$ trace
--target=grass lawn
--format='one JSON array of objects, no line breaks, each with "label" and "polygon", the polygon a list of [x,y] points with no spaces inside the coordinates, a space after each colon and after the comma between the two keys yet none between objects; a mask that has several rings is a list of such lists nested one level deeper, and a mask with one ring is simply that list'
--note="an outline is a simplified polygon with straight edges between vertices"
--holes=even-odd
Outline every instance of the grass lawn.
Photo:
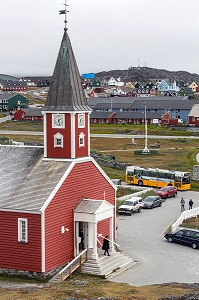
[{"label": "grass lawn", "polygon": [[[135,139],[136,144],[132,144],[130,139],[119,139],[97,138],[91,138],[91,148],[105,155],[113,154],[117,161],[143,167],[163,168],[164,169],[187,171],[192,172],[193,165],[197,164],[195,157],[198,152],[199,140],[195,139],[182,139],[160,140],[160,148],[157,148],[157,155],[135,155],[134,152],[136,150],[143,150],[145,145],[144,139]],[[149,138],[148,143],[149,147],[155,141]]]},{"label": "grass lawn", "polygon": [[71,277],[73,278],[67,280],[63,283],[44,287],[44,288],[35,290],[31,288],[28,290],[13,290],[1,289],[0,300],[20,299],[21,300],[54,300],[52,299],[61,300],[72,298],[85,299],[100,298],[100,297],[113,299],[128,300],[136,299],[139,300],[156,300],[162,297],[177,296],[191,293],[195,290],[186,288],[181,285],[157,285],[137,287],[131,286],[127,284],[114,283],[98,277],[84,275],[77,273]]}]

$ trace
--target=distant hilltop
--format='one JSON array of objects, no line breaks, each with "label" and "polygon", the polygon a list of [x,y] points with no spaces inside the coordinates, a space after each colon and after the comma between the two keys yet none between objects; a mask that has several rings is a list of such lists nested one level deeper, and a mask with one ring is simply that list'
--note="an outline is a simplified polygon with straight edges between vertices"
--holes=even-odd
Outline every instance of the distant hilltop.
[{"label": "distant hilltop", "polygon": [[147,82],[151,80],[166,79],[164,78],[170,79],[174,79],[174,80],[186,83],[199,82],[199,75],[194,73],[195,74],[192,74],[186,71],[170,71],[162,69],[158,69],[146,67],[131,67],[127,70],[117,70],[103,71],[95,74],[99,79],[103,79],[107,80],[111,77],[118,78],[125,82]]},{"label": "distant hilltop", "polygon": [[[121,81],[128,82],[147,82],[151,80],[169,79],[173,79],[177,81],[178,82],[182,82],[186,84],[190,84],[194,81],[198,83],[199,83],[199,74],[197,74],[193,73],[193,74],[186,71],[170,71],[162,69],[151,68],[147,67],[130,67],[129,69],[125,70],[116,70],[104,71],[96,73],[95,72],[95,77],[99,78],[101,80],[107,80],[107,81],[112,77],[116,78],[120,78]],[[23,79],[28,80],[30,80],[37,83],[42,80],[43,81],[51,81],[52,76],[26,76],[28,77],[23,77]]]}]

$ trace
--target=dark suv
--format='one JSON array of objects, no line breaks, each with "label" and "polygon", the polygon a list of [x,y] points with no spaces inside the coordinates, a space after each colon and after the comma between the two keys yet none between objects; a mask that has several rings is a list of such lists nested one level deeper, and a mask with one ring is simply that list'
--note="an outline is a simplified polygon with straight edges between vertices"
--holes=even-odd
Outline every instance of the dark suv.
[{"label": "dark suv", "polygon": [[193,249],[195,249],[199,247],[199,232],[198,230],[188,229],[182,229],[174,233],[167,233],[165,236],[168,242],[174,242],[187,245],[192,246]]},{"label": "dark suv", "polygon": [[177,194],[177,188],[174,186],[166,186],[158,190],[157,194],[162,198],[166,198],[165,199],[169,197],[175,197]]}]

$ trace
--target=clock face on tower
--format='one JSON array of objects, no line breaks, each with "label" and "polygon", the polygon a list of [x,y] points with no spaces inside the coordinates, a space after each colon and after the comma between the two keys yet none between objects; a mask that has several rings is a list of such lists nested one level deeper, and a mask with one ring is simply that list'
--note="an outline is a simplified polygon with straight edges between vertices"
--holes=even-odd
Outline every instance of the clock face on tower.
[{"label": "clock face on tower", "polygon": [[65,128],[65,115],[63,114],[53,114],[52,117],[52,128]]},{"label": "clock face on tower", "polygon": [[84,128],[85,126],[85,115],[83,114],[78,114],[78,127],[80,128]]}]

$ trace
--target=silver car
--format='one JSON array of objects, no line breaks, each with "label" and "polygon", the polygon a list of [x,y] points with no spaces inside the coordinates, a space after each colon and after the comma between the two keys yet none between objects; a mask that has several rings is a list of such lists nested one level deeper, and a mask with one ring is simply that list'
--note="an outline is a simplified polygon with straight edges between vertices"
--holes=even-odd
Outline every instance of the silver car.
[{"label": "silver car", "polygon": [[161,198],[158,196],[149,196],[144,199],[144,204],[143,208],[149,208],[153,209],[155,207],[160,207],[162,204]]}]

